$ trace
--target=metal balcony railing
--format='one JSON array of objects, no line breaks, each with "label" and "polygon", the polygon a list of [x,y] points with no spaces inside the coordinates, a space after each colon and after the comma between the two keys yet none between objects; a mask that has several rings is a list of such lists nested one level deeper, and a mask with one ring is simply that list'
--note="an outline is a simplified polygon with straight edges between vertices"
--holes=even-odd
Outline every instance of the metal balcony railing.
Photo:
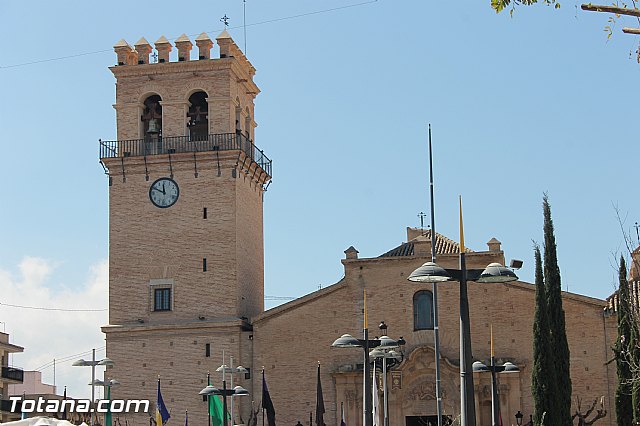
[{"label": "metal balcony railing", "polygon": [[110,141],[100,141],[100,159],[111,158],[146,156],[192,152],[225,151],[242,151],[256,163],[271,177],[271,171],[272,161],[265,155],[263,151],[257,148],[253,142],[244,135],[236,133],[224,133],[222,134],[212,134],[202,137],[180,136],[163,137],[157,136],[141,139]]},{"label": "metal balcony railing", "polygon": [[[10,413],[12,412],[11,409],[13,402],[10,400],[1,399],[0,402],[0,411]],[[20,413],[21,411],[22,406],[22,402],[18,401],[15,408],[14,413]]]},{"label": "metal balcony railing", "polygon": [[19,382],[23,382],[24,378],[24,372],[22,369],[13,367],[2,367],[0,375],[2,379],[15,381]]}]

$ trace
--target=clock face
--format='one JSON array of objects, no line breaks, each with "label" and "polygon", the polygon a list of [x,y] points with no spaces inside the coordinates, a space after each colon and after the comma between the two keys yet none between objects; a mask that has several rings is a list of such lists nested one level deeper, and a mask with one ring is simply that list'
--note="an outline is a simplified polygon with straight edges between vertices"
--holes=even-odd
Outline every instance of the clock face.
[{"label": "clock face", "polygon": [[175,204],[179,196],[179,189],[177,184],[173,179],[167,178],[159,178],[151,186],[149,190],[149,196],[151,201],[156,207],[163,208],[168,208]]}]

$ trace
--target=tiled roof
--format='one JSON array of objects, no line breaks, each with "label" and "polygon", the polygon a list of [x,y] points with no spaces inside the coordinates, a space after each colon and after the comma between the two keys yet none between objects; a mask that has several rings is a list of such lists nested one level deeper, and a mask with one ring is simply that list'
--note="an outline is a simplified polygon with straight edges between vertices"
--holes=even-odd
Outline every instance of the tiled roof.
[{"label": "tiled roof", "polygon": [[[439,254],[458,254],[461,246],[456,242],[438,233],[437,232],[436,245],[436,252]],[[379,256],[380,257],[391,257],[414,256],[414,240],[401,244],[401,245]],[[424,230],[424,236],[427,240],[431,238],[431,230]],[[465,252],[473,252],[473,251],[465,247]]]}]

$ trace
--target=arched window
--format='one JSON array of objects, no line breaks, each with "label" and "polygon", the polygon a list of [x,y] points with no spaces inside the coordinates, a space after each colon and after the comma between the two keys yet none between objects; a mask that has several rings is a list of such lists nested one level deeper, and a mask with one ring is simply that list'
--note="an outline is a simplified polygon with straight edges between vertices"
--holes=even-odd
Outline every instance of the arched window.
[{"label": "arched window", "polygon": [[433,329],[433,296],[431,292],[426,290],[415,292],[413,299],[414,325],[414,330]]},{"label": "arched window", "polygon": [[162,134],[162,114],[161,97],[158,95],[151,95],[145,99],[143,113],[141,117],[143,134],[143,138],[148,139]]},{"label": "arched window", "polygon": [[188,113],[188,121],[189,135],[191,140],[207,140],[208,138],[209,127],[208,120],[208,104],[206,98],[207,97],[206,93],[202,91],[199,91],[192,94],[189,98],[190,107]]}]

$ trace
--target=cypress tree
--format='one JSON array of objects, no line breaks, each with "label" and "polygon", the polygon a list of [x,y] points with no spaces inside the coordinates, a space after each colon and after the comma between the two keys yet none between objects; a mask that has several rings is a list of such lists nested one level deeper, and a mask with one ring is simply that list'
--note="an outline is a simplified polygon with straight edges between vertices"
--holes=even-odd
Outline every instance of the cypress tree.
[{"label": "cypress tree", "polygon": [[632,377],[630,361],[631,352],[630,350],[632,330],[632,316],[628,283],[626,276],[626,264],[623,256],[620,259],[619,272],[618,307],[617,313],[618,331],[618,336],[616,342],[613,347],[617,366],[618,386],[616,390],[615,401],[615,407],[617,423],[618,426],[633,426],[634,412],[632,401]]},{"label": "cypress tree", "polygon": [[550,420],[554,425],[565,426],[572,426],[571,411],[571,403],[572,387],[570,373],[570,353],[566,335],[564,311],[562,307],[561,278],[557,260],[556,244],[550,206],[546,193],[543,198],[544,234],[544,278],[547,301],[551,349],[553,364],[553,373],[551,377],[555,380],[556,391]]},{"label": "cypress tree", "polygon": [[556,392],[551,387],[554,382],[551,380],[552,368],[550,348],[550,337],[547,310],[546,294],[544,284],[543,271],[541,255],[539,245],[534,245],[535,257],[535,283],[536,287],[535,304],[535,310],[533,328],[533,356],[532,379],[532,393],[534,404],[534,424],[539,425],[543,424],[543,418],[548,419],[545,423],[549,424],[549,420],[552,402],[551,398]]}]

